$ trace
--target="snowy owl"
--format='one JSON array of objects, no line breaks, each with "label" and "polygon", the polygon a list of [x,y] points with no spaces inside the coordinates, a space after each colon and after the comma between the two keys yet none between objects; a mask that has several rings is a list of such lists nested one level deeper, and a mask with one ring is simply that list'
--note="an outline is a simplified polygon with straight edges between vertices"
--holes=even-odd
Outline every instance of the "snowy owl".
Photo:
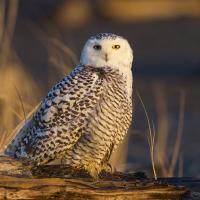
[{"label": "snowy owl", "polygon": [[42,165],[56,159],[65,159],[67,164],[76,169],[86,170],[91,176],[96,177],[102,170],[107,169],[109,160],[112,153],[123,139],[129,128],[132,118],[132,71],[131,71],[133,56],[132,50],[128,42],[125,38],[109,33],[100,33],[95,36],[90,37],[83,48],[79,64],[70,74],[65,77],[52,88],[42,102],[37,110],[16,135],[10,144],[6,147],[5,154],[21,160],[25,160],[36,165]]}]

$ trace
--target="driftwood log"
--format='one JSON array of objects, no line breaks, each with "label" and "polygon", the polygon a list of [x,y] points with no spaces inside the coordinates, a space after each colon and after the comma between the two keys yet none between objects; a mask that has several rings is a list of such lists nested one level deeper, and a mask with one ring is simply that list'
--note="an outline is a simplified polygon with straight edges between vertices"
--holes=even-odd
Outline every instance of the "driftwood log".
[{"label": "driftwood log", "polygon": [[148,199],[154,200],[157,199],[171,199],[200,200],[200,196],[198,192],[192,192],[189,190],[195,188],[195,191],[200,191],[200,180],[187,178],[172,178],[160,179],[156,181],[147,178],[145,174],[141,172],[135,173],[124,173],[116,172],[112,174],[101,174],[99,180],[92,180],[88,175],[83,172],[74,171],[68,167],[63,165],[48,165],[41,167],[35,167],[31,168],[23,165],[20,162],[8,157],[0,156],[0,199],[95,199],[112,200],[117,199],[124,200],[135,199],[133,200]]}]

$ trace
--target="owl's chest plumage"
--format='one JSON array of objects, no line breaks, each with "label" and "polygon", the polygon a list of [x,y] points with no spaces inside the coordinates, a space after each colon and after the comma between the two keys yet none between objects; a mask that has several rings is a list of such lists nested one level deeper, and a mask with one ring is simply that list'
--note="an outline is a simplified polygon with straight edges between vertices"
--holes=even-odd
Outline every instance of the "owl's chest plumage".
[{"label": "owl's chest plumage", "polygon": [[86,116],[85,125],[81,131],[81,136],[77,142],[73,147],[66,151],[66,156],[65,154],[66,162],[69,164],[76,167],[83,167],[85,168],[92,163],[97,166],[102,166],[107,163],[113,150],[116,148],[119,143],[124,137],[128,130],[129,126],[131,122],[132,114],[132,98],[128,95],[127,88],[127,83],[124,77],[118,71],[108,70],[104,69],[103,71],[99,71],[93,72],[98,74],[98,78],[103,80],[103,84],[102,91],[98,101],[95,105],[94,109]]}]

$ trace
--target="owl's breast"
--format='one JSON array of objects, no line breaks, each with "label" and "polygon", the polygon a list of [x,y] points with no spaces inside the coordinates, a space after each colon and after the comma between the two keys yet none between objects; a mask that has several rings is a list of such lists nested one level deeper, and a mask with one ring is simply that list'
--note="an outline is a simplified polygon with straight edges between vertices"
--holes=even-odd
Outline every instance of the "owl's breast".
[{"label": "owl's breast", "polygon": [[72,159],[72,163],[79,165],[81,162],[84,166],[91,162],[95,163],[100,164],[108,161],[113,150],[124,137],[128,130],[131,121],[132,107],[132,102],[128,94],[126,87],[126,80],[123,79],[122,75],[115,71],[114,72],[110,70],[110,71],[102,73],[101,76],[103,76],[104,81],[104,85],[102,93],[100,99],[92,112],[88,116],[87,120],[86,125],[83,129],[82,136],[79,140],[77,144],[73,148],[73,154],[71,150],[70,157]]}]

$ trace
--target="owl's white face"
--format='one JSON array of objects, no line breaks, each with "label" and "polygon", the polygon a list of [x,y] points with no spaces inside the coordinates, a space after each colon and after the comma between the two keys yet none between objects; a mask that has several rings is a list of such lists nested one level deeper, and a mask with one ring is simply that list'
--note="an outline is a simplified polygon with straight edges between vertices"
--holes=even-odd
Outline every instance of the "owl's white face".
[{"label": "owl's white face", "polygon": [[123,70],[120,68],[127,69],[131,69],[133,59],[133,55],[132,50],[127,40],[119,36],[113,35],[115,34],[106,33],[102,33],[90,38],[86,43],[82,51],[80,63],[84,65],[87,65],[95,67],[101,67],[108,66],[113,68],[117,68]]}]

